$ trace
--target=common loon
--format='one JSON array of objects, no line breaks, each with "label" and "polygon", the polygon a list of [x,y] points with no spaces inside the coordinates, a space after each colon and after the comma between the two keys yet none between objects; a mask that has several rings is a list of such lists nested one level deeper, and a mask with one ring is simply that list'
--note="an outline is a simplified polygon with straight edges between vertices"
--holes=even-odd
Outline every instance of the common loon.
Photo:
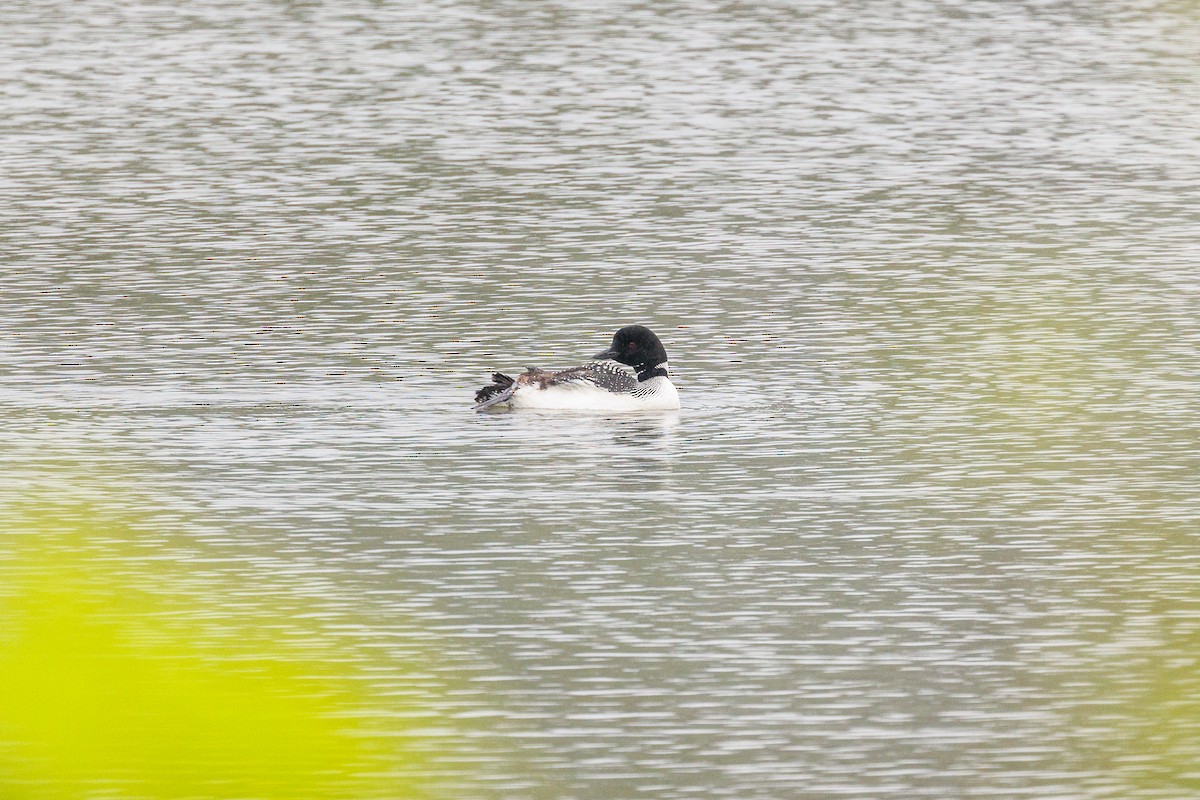
[{"label": "common loon", "polygon": [[498,372],[492,375],[493,382],[476,392],[474,410],[480,411],[506,402],[512,408],[607,411],[671,410],[680,408],[679,394],[669,378],[667,355],[659,338],[645,326],[631,324],[617,331],[609,348],[595,355],[591,363],[558,371],[545,371],[532,366],[515,378]]}]

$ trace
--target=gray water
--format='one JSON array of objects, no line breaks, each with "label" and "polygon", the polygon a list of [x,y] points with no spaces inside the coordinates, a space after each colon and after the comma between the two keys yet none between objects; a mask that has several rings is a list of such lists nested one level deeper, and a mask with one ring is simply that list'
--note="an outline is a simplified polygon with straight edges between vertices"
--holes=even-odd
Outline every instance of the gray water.
[{"label": "gray water", "polygon": [[[432,648],[444,662],[426,675],[428,708],[446,725],[478,795],[511,798],[1180,798],[1200,795],[1200,553],[1200,6],[1193,2],[856,2],[734,3],[18,2],[0,8],[0,432],[5,494],[45,499],[102,480],[108,506],[175,531],[144,548],[244,588],[316,598],[318,627],[389,689],[407,652]],[[569,366],[603,347],[619,325],[648,324],[663,337],[685,406],[678,414],[619,417],[470,412],[471,395],[492,369]]]}]

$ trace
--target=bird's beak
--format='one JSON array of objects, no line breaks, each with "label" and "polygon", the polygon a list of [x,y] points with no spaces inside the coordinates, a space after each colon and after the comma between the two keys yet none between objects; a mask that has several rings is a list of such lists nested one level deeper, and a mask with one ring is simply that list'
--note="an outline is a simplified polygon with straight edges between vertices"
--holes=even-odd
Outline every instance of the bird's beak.
[{"label": "bird's beak", "polygon": [[617,352],[611,347],[593,356],[593,360],[610,360],[608,359],[616,360]]}]

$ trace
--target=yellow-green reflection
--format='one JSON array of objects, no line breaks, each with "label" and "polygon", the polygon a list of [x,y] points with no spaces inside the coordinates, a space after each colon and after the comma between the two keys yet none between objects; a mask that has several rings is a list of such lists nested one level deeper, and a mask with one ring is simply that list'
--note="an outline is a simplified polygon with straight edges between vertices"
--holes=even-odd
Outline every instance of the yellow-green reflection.
[{"label": "yellow-green reflection", "polygon": [[1117,719],[1116,736],[1106,737],[1100,750],[1107,759],[1109,770],[1125,777],[1131,792],[1146,790],[1162,793],[1154,796],[1200,797],[1200,590],[1192,589],[1181,596],[1155,604],[1154,615],[1139,625],[1132,625],[1101,653],[1096,695],[1075,720],[1080,729],[1094,728],[1098,715],[1108,724]]},{"label": "yellow-green reflection", "polygon": [[104,796],[159,798],[197,797],[218,798],[424,797],[415,779],[396,776],[421,771],[418,757],[404,750],[406,737],[366,729],[366,710],[386,709],[393,720],[413,711],[397,701],[371,697],[360,672],[323,644],[318,630],[303,631],[305,615],[279,608],[291,628],[301,627],[303,645],[275,640],[260,628],[270,605],[256,599],[245,616],[215,606],[202,592],[173,589],[185,578],[180,566],[148,565],[136,552],[137,535],[127,527],[88,519],[86,513],[66,516],[27,514],[0,539],[0,797],[10,800]]}]

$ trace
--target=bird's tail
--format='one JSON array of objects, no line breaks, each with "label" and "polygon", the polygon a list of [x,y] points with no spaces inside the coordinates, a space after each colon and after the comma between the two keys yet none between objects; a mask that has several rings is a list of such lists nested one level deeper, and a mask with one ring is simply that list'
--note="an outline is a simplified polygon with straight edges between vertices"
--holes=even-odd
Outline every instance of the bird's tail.
[{"label": "bird's tail", "polygon": [[493,383],[483,387],[476,392],[474,410],[479,411],[509,400],[513,393],[515,386],[514,379],[504,374],[496,372],[492,376]]}]

